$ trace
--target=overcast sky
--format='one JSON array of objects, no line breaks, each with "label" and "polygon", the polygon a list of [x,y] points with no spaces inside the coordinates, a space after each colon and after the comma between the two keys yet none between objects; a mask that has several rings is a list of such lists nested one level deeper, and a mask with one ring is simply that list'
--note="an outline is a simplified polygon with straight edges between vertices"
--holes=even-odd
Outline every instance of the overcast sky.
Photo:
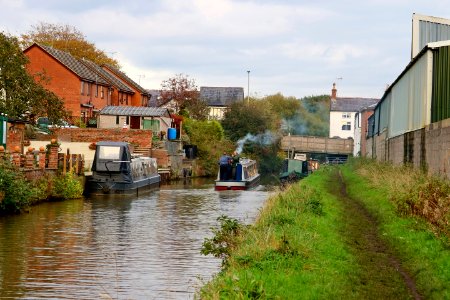
[{"label": "overcast sky", "polygon": [[243,87],[247,96],[248,78],[250,82],[250,96],[260,97],[277,93],[298,98],[311,95],[330,94],[333,82],[337,82],[338,96],[357,97],[381,97],[387,84],[392,83],[409,62],[411,47],[411,21],[413,13],[450,19],[450,6],[448,1],[442,0],[342,0],[338,1],[246,0],[141,0],[134,1],[104,0],[0,0],[0,30],[17,36],[28,31],[39,22],[72,25],[84,33],[87,39],[119,61],[124,71],[145,88],[159,89],[162,81],[180,73],[188,75],[195,80],[197,86],[224,86]]}]

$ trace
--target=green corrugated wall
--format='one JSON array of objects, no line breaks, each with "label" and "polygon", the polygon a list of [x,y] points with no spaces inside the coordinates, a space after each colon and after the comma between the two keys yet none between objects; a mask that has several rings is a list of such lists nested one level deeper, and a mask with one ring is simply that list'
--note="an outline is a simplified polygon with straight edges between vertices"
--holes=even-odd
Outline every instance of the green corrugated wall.
[{"label": "green corrugated wall", "polygon": [[441,47],[433,52],[433,81],[432,92],[431,115],[431,122],[437,122],[445,119],[450,118],[450,55],[449,46]]}]

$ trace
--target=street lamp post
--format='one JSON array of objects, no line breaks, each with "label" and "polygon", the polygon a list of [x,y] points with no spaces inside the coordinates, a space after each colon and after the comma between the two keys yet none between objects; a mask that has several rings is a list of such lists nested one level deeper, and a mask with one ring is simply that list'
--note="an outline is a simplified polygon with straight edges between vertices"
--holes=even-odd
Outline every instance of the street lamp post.
[{"label": "street lamp post", "polygon": [[249,78],[250,70],[247,70],[248,76],[248,83],[247,98],[247,104],[249,104],[249,92],[250,94],[249,85]]}]

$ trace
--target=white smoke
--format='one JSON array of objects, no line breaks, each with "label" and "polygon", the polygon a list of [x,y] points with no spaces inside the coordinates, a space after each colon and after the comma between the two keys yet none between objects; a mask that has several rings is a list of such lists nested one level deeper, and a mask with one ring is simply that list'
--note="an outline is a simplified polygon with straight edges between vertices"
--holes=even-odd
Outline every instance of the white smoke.
[{"label": "white smoke", "polygon": [[253,135],[249,133],[243,138],[237,141],[237,147],[235,151],[239,154],[241,154],[242,153],[244,144],[249,141],[254,142],[256,142],[262,145],[267,145],[272,144],[275,140],[276,139],[272,132],[268,131],[265,132],[260,134],[254,135]]}]

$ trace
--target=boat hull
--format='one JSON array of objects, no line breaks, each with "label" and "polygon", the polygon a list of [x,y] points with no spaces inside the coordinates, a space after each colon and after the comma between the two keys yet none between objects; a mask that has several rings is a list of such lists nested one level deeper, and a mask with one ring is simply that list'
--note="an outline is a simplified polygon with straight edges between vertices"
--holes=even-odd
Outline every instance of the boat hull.
[{"label": "boat hull", "polygon": [[219,191],[226,190],[247,190],[253,188],[259,184],[260,179],[260,175],[259,174],[247,180],[238,181],[236,180],[216,180],[215,183],[215,190]]},{"label": "boat hull", "polygon": [[87,178],[86,185],[86,194],[90,196],[120,195],[127,196],[136,196],[155,189],[159,188],[161,179],[159,174],[154,175],[130,182],[111,181],[99,180],[94,177]]}]

